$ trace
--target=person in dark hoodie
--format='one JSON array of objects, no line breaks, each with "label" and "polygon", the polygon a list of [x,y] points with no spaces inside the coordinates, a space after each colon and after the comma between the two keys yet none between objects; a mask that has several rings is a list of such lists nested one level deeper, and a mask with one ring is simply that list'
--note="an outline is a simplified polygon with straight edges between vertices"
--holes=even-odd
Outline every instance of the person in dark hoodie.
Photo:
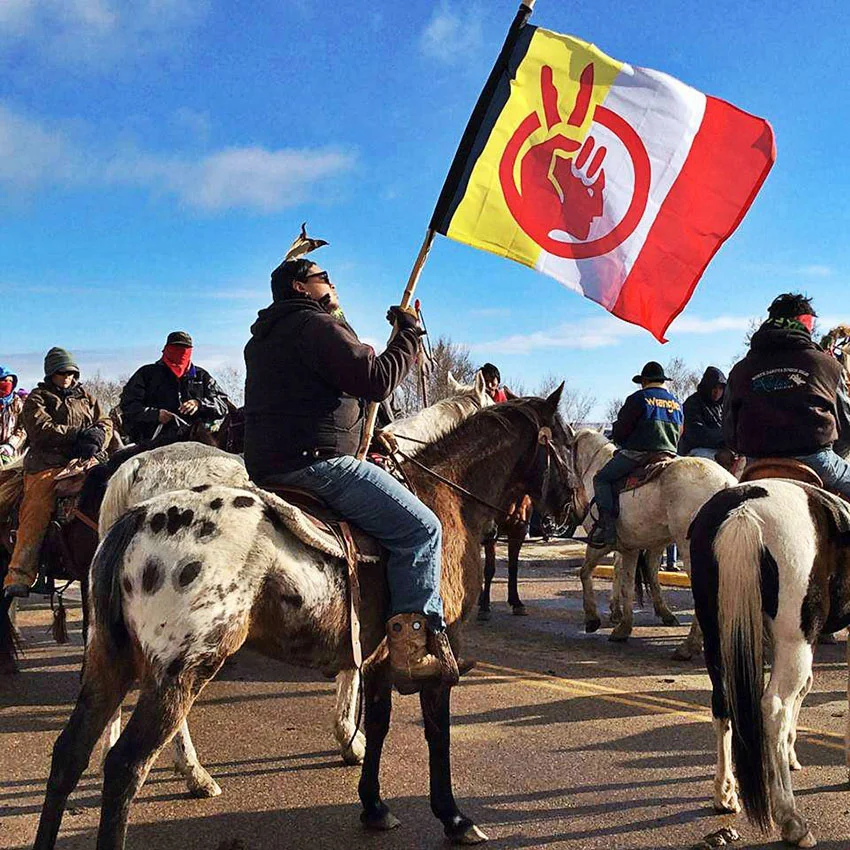
[{"label": "person in dark hoodie", "polygon": [[850,434],[850,407],[841,364],[822,350],[812,339],[815,312],[808,297],[795,293],[786,293],[777,297],[769,307],[768,318],[752,337],[748,354],[734,366],[729,376],[724,403],[724,434],[727,445],[734,451],[749,458],[788,457],[799,459],[819,474],[827,488],[850,497],[850,465],[832,449],[840,433]]},{"label": "person in dark hoodie", "polygon": [[714,460],[718,450],[724,447],[722,424],[723,400],[726,386],[726,378],[722,371],[716,367],[710,365],[705,371],[695,392],[686,399],[683,406],[684,421],[683,430],[678,449],[680,455],[702,457]]},{"label": "person in dark hoodie", "polygon": [[360,341],[343,316],[335,288],[327,272],[308,259],[285,260],[271,275],[273,303],[260,312],[245,349],[246,377],[245,406],[245,460],[249,476],[261,487],[293,486],[316,493],[327,504],[381,542],[388,552],[387,577],[391,599],[387,629],[390,661],[397,684],[414,686],[423,679],[441,676],[440,662],[426,647],[426,628],[447,647],[442,602],[439,591],[442,529],[438,517],[395,478],[376,465],[357,459],[366,402],[382,402],[398,387],[414,363],[422,332],[416,315],[398,307],[390,308],[387,318],[397,326],[398,332],[381,355]]}]

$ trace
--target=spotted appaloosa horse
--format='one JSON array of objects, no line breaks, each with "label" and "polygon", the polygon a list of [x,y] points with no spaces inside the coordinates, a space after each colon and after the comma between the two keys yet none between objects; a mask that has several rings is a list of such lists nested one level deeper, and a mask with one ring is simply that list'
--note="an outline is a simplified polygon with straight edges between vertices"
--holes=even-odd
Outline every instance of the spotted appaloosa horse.
[{"label": "spotted appaloosa horse", "polygon": [[[697,616],[704,632],[706,662],[712,685],[712,709],[717,737],[718,758],[713,802],[718,811],[740,811],[740,801],[750,819],[765,830],[778,823],[784,841],[803,847],[815,846],[815,837],[794,803],[790,771],[800,767],[795,752],[797,720],[803,700],[811,687],[814,646],[821,631],[833,632],[850,625],[850,507],[822,489],[789,480],[769,479],[732,487],[713,496],[698,513],[690,530],[691,576]],[[763,674],[765,632],[774,649],[769,681],[765,689]],[[848,761],[850,765],[850,723],[848,719]]]},{"label": "spotted appaloosa horse", "polygon": [[[132,717],[105,762],[98,850],[123,848],[129,808],[159,751],[177,731],[198,694],[227,658],[247,641],[270,656],[325,669],[352,667],[345,564],[305,546],[282,522],[262,491],[204,486],[162,494],[133,508],[114,524],[98,549],[92,568],[92,624],[81,691],[70,720],[56,742],[35,849],[53,849],[68,796],[74,788],[104,727],[134,681],[142,685]],[[505,510],[507,494],[521,484],[541,509],[562,520],[567,502],[566,434],[556,412],[562,387],[546,399],[522,399],[483,410],[420,453],[419,460],[436,473]],[[450,642],[458,655],[461,620],[474,608],[481,585],[480,537],[492,511],[420,468],[408,463],[405,469],[422,500],[434,510],[443,525],[442,593]],[[364,668],[366,752],[359,788],[364,826],[381,831],[399,825],[381,798],[378,778],[381,751],[391,717],[391,680],[384,640],[387,588],[382,570],[370,567],[360,571],[362,643],[368,661]],[[453,795],[450,766],[450,687],[430,679],[419,694],[429,751],[431,807],[452,841],[475,844],[487,838],[458,808]]]},{"label": "spotted appaloosa horse", "polygon": [[[138,455],[122,466],[110,480],[100,513],[100,532],[103,537],[115,522],[131,507],[159,493],[207,484],[216,484],[238,488],[250,485],[243,459],[219,450],[195,444],[179,444]],[[416,456],[425,447],[451,431],[476,412],[494,403],[487,393],[483,377],[479,370],[471,385],[460,384],[449,372],[448,384],[451,395],[412,415],[398,419],[382,430],[392,437],[407,456]],[[362,764],[365,751],[365,736],[358,730],[360,683],[356,669],[345,669],[338,673],[333,729],[345,764]],[[212,797],[221,793],[220,787],[201,764],[191,739],[188,724],[184,721],[173,740],[174,767],[185,778],[190,795],[198,797]],[[121,733],[121,711],[119,707],[110,725],[104,743],[103,758]]]}]

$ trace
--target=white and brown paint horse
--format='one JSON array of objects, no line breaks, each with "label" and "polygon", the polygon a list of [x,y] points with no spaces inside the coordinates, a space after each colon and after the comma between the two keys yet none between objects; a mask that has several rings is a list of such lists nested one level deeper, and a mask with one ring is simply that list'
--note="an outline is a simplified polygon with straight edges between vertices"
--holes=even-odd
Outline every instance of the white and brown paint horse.
[{"label": "white and brown paint horse", "polygon": [[[219,450],[195,444],[179,444],[141,454],[119,468],[110,480],[100,513],[101,538],[125,512],[137,504],[159,493],[208,484],[242,487],[249,486],[249,479],[242,458]],[[449,372],[448,383],[451,395],[415,414],[396,420],[382,430],[393,437],[407,455],[413,457],[425,447],[451,431],[476,412],[493,404],[487,392],[480,370],[471,385],[460,384]],[[338,673],[333,728],[344,762],[351,765],[361,764],[365,753],[365,737],[358,727],[360,700],[359,678],[356,669],[346,669]],[[197,797],[212,797],[221,793],[220,787],[201,764],[191,738],[187,722],[183,722],[173,740],[174,769],[185,778],[190,794]],[[121,733],[121,711],[119,707],[110,725],[104,742],[103,759]]]},{"label": "white and brown paint horse", "polygon": [[[811,687],[814,646],[821,631],[833,632],[850,625],[850,507],[821,488],[787,480],[769,479],[736,486],[713,496],[698,513],[691,527],[691,576],[697,614],[704,633],[706,662],[712,685],[712,709],[717,737],[717,764],[713,802],[717,811],[739,811],[741,802],[749,818],[765,830],[777,823],[784,841],[806,848],[817,843],[807,823],[795,806],[790,772],[800,767],[795,751],[796,731],[801,704]],[[772,664],[766,688],[763,674],[765,635],[772,645]],[[847,759],[850,767],[850,722],[848,718]]]},{"label": "white and brown paint horse", "polygon": [[[76,785],[105,726],[134,681],[142,686],[133,715],[105,762],[98,850],[118,850],[124,846],[129,808],[159,751],[178,730],[196,697],[226,659],[247,641],[271,656],[324,669],[352,667],[345,564],[305,546],[284,525],[258,490],[203,486],[158,495],[133,508],[112,525],[92,564],[92,623],[81,691],[70,720],[56,742],[35,849],[54,848],[67,798]],[[482,411],[420,454],[421,463],[503,510],[510,490],[522,483],[541,509],[561,519],[567,502],[566,434],[556,413],[562,387],[547,399],[521,399]],[[406,472],[423,501],[435,511],[443,526],[442,593],[450,641],[458,655],[461,621],[475,606],[481,583],[480,536],[492,511],[420,468],[407,463]],[[368,662],[364,669],[366,752],[359,788],[364,826],[381,831],[399,825],[381,798],[378,775],[383,742],[390,724],[391,683],[384,641],[387,589],[381,569],[361,569],[361,639]],[[429,751],[431,808],[453,841],[474,844],[487,838],[457,807],[452,790],[450,763],[450,687],[430,680],[419,693]]]},{"label": "white and brown paint horse", "polygon": [[[660,554],[669,543],[674,542],[682,553],[686,571],[690,570],[687,543],[687,530],[695,513],[713,494],[736,483],[733,476],[713,461],[689,457],[675,459],[654,479],[637,489],[620,494],[620,511],[617,523],[617,545],[608,549],[588,547],[581,569],[586,632],[595,632],[601,625],[593,588],[592,575],[594,569],[604,556],[615,548],[622,556],[613,594],[615,610],[617,598],[622,599],[622,617],[610,636],[613,641],[627,641],[633,626],[633,600],[636,565],[641,550],[648,550],[650,588],[656,613],[667,626],[678,622],[663,600],[657,577]],[[588,533],[595,520],[595,510],[587,510],[594,496],[593,477],[613,457],[616,447],[601,433],[592,429],[583,429],[576,432],[567,426],[571,441],[570,463],[575,511]],[[699,651],[701,643],[696,619],[685,642],[676,650],[675,658],[686,659]]]}]

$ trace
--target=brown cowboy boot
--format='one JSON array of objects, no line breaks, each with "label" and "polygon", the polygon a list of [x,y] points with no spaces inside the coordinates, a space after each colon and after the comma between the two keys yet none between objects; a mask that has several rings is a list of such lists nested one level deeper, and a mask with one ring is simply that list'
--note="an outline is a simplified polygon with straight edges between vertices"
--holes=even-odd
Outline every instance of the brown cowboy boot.
[{"label": "brown cowboy boot", "polygon": [[390,662],[396,685],[400,693],[407,694],[417,692],[424,680],[441,677],[443,668],[438,658],[427,651],[427,640],[426,619],[424,615],[413,613],[403,613],[392,617],[387,623],[388,646]]}]

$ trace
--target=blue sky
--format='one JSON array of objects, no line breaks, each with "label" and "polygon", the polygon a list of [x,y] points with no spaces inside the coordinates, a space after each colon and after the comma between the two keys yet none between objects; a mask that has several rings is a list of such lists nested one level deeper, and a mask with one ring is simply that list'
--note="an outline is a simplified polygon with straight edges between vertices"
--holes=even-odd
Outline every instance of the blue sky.
[{"label": "blue sky", "polygon": [[[18,370],[25,384],[38,379],[43,352],[55,343],[76,351],[84,371],[118,376],[157,356],[167,331],[185,327],[196,337],[196,361],[211,368],[239,364],[251,321],[269,299],[268,276],[303,222],[332,244],[315,256],[330,270],[353,326],[369,341],[386,339],[385,307],[397,303],[466,120],[517,7],[513,0],[384,3],[295,0],[3,0],[0,9],[0,226],[0,361]],[[740,351],[747,325],[778,292],[799,288],[813,296],[824,325],[850,318],[845,296],[849,268],[850,170],[845,152],[850,99],[845,73],[846,6],[825,0],[810,4],[726,2],[699,5],[669,2],[583,4],[538,0],[532,22],[592,41],[617,59],[660,70],[770,120],[777,136],[777,163],[745,221],[712,262],[690,304],[661,347],[648,333],[611,318],[598,306],[523,267],[438,237],[418,290],[430,330],[471,346],[475,360],[499,363],[504,377],[532,386],[549,373],[597,396],[599,417],[609,399],[629,391],[629,379],[647,359],[727,366]]]}]

